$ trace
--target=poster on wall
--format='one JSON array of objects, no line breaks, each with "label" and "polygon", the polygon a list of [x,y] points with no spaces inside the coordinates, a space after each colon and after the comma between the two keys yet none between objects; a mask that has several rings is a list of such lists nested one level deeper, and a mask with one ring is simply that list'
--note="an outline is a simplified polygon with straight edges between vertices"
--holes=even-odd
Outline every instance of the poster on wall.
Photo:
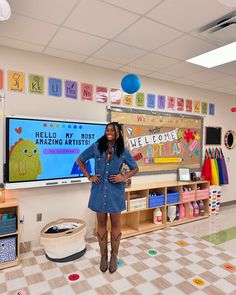
[{"label": "poster on wall", "polygon": [[215,104],[211,103],[209,103],[209,115],[214,115],[215,113]]},{"label": "poster on wall", "polygon": [[48,88],[49,92],[48,90],[50,96],[61,97],[62,95],[62,80],[57,78],[49,78],[48,83]]},{"label": "poster on wall", "polygon": [[96,89],[96,101],[100,103],[106,103],[107,101],[108,95],[108,91],[107,87],[99,86],[97,86]]},{"label": "poster on wall", "polygon": [[3,84],[4,86],[3,81],[3,71],[4,70],[0,69],[0,90],[4,89],[3,88]]},{"label": "poster on wall", "polygon": [[192,112],[192,100],[188,99],[186,99],[186,112]]},{"label": "poster on wall", "polygon": [[153,109],[155,108],[155,104],[156,96],[157,95],[153,94],[148,93],[147,96],[147,107]]},{"label": "poster on wall", "polygon": [[78,83],[76,81],[66,80],[65,81],[65,97],[71,98],[73,99],[77,99],[78,89]]},{"label": "poster on wall", "polygon": [[140,92],[137,92],[136,95],[136,106],[139,107],[144,107],[145,103],[145,97],[144,93]]},{"label": "poster on wall", "polygon": [[184,111],[184,98],[177,98],[177,111],[181,111],[180,112]]},{"label": "poster on wall", "polygon": [[44,77],[42,75],[30,74],[29,75],[29,92],[37,94],[43,94],[44,92]]},{"label": "poster on wall", "polygon": [[25,74],[23,72],[9,71],[8,72],[8,90],[11,91],[20,92],[24,92],[25,82]]},{"label": "poster on wall", "polygon": [[163,95],[158,95],[158,109],[162,110],[165,109],[165,96]]},{"label": "poster on wall", "polygon": [[170,113],[165,113],[165,117],[162,112],[153,114],[153,111],[139,110],[128,110],[124,108],[117,111],[112,106],[108,114],[108,120],[117,121],[123,124],[123,128],[125,141],[127,147],[130,151],[133,157],[137,162],[140,171],[147,174],[151,172],[158,173],[164,173],[167,171],[176,171],[177,168],[182,167],[186,167],[194,169],[200,169],[201,165],[202,143],[203,118],[199,116],[187,115],[181,115]]},{"label": "poster on wall", "polygon": [[175,97],[171,96],[168,96],[168,110],[173,111],[175,110]]},{"label": "poster on wall", "polygon": [[122,90],[121,89],[111,88],[109,93],[109,97],[111,104],[118,105],[122,104],[121,103],[122,94]]},{"label": "poster on wall", "polygon": [[196,100],[194,100],[194,113],[200,113],[200,101]]},{"label": "poster on wall", "polygon": [[130,107],[133,106],[133,95],[129,94],[124,94],[123,99],[123,105],[126,106]]},{"label": "poster on wall", "polygon": [[92,101],[93,99],[93,85],[91,84],[85,83],[81,83],[81,99],[83,100]]},{"label": "poster on wall", "polygon": [[207,103],[205,102],[201,102],[201,113],[205,115],[207,115],[207,110],[208,112],[207,107]]}]

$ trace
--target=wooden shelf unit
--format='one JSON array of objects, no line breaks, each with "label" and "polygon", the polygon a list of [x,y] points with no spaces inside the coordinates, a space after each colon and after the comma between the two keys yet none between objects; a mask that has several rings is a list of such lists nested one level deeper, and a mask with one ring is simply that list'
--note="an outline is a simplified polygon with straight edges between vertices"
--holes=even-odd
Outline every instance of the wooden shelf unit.
[{"label": "wooden shelf unit", "polygon": [[16,259],[13,261],[6,262],[0,263],[0,269],[3,269],[9,267],[15,266],[19,264],[19,240],[19,216],[19,207],[18,203],[16,199],[6,199],[6,201],[2,203],[0,203],[0,213],[10,213],[14,212],[16,217],[16,230],[14,233],[0,234],[0,243],[2,238],[6,238],[11,237],[11,236],[16,238]]},{"label": "wooden shelf unit", "polygon": [[[122,238],[129,237],[148,232],[164,228],[198,220],[209,217],[209,187],[210,185],[208,181],[197,181],[195,182],[174,182],[158,183],[134,184],[129,187],[125,189],[126,193],[127,207],[127,211],[123,211],[121,215],[122,233]],[[170,205],[178,205],[183,203],[183,187],[191,188],[192,191],[193,201],[201,199],[196,199],[198,186],[202,190],[208,190],[208,198],[203,199],[205,207],[205,215],[197,217],[190,218],[186,217],[185,219],[179,220],[172,222],[167,221],[167,207]],[[164,205],[150,208],[148,208],[148,200],[149,194],[154,192],[157,194],[164,194]],[[138,197],[139,198],[146,198],[146,208],[142,208],[131,210],[131,203],[133,199]],[[167,192],[170,190],[174,192],[179,192],[180,197],[179,202],[167,204]],[[153,211],[158,207],[162,210],[162,224],[158,225],[153,223]],[[185,202],[186,210],[186,215],[188,215],[188,203],[190,202]]]}]

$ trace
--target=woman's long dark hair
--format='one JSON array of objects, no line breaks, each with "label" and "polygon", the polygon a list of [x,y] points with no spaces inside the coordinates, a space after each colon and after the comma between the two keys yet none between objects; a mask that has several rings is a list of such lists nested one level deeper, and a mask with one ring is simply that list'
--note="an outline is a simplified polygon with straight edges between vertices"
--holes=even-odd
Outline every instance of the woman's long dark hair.
[{"label": "woman's long dark hair", "polygon": [[113,126],[113,127],[115,131],[116,141],[115,139],[116,153],[119,158],[124,151],[124,144],[122,126],[117,122],[111,122],[106,125],[106,126],[104,135],[98,139],[98,148],[101,154],[104,152],[106,152],[108,149],[108,141],[106,135],[106,131],[108,127],[109,126]]}]

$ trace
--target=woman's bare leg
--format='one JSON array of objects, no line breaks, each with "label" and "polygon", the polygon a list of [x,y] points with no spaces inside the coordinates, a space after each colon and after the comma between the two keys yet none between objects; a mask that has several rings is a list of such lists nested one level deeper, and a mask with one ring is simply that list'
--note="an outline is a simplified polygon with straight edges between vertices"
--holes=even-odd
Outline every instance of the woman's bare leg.
[{"label": "woman's bare leg", "polygon": [[111,231],[112,235],[116,238],[121,232],[121,213],[110,213],[111,227]]},{"label": "woman's bare leg", "polygon": [[99,212],[97,212],[97,231],[102,238],[103,236],[107,230],[107,213]]}]

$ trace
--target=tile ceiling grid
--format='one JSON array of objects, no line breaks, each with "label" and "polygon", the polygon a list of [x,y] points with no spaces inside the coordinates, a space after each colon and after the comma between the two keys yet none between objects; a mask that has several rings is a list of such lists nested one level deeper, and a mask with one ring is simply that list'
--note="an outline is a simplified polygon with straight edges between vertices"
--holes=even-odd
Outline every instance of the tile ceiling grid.
[{"label": "tile ceiling grid", "polygon": [[12,16],[10,20],[0,24],[0,45],[51,55],[63,58],[127,72],[131,69],[138,74],[156,79],[171,81],[182,84],[234,94],[235,90],[236,71],[235,62],[209,69],[186,63],[185,59],[217,47],[225,42],[214,39],[214,35],[209,38],[200,34],[198,29],[204,25],[236,9],[225,5],[216,0],[151,0],[147,1],[139,0],[43,0],[39,1],[33,0],[23,0],[19,1],[9,0],[12,10]]}]

